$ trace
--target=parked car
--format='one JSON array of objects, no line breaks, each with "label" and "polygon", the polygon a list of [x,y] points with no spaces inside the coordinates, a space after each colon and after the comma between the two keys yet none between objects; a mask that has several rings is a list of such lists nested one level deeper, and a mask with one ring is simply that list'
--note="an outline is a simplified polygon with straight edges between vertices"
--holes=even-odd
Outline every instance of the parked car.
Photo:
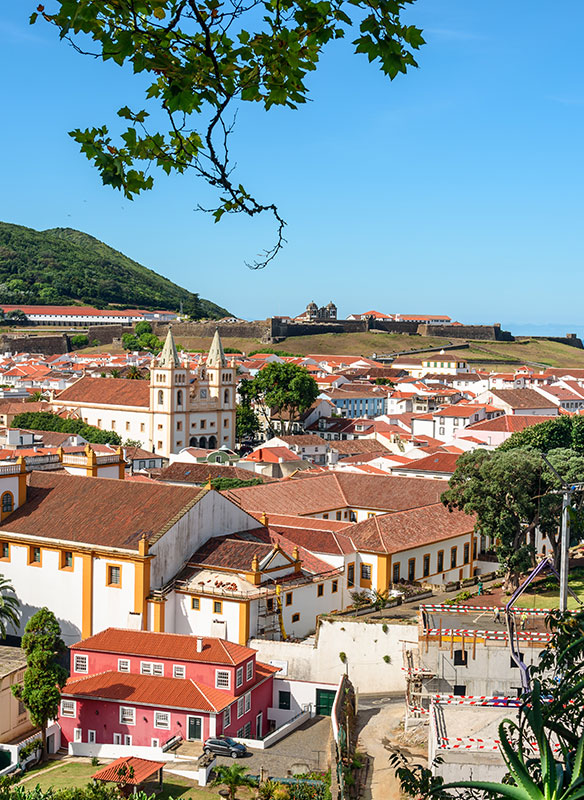
[{"label": "parked car", "polygon": [[205,741],[204,746],[204,753],[214,753],[221,755],[229,756],[232,758],[244,757],[248,753],[246,746],[228,737],[222,738],[210,738]]}]

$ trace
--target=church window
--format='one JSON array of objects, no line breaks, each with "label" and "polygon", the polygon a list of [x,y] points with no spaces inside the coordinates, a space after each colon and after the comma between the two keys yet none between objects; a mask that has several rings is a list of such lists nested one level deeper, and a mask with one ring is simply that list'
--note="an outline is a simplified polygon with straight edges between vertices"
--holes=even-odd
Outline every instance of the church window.
[{"label": "church window", "polygon": [[107,585],[110,586],[121,587],[121,567],[116,565],[108,565],[107,570]]},{"label": "church window", "polygon": [[5,492],[2,496],[2,513],[8,513],[12,512],[14,505],[13,496],[11,492]]},{"label": "church window", "polygon": [[162,441],[158,441],[157,445],[157,449],[161,450],[163,446]]},{"label": "church window", "polygon": [[183,394],[182,390],[178,390],[176,396],[178,405],[182,405],[183,399]]},{"label": "church window", "polygon": [[224,392],[224,402],[225,404],[229,404],[230,398],[229,391],[227,388]]},{"label": "church window", "polygon": [[223,421],[223,427],[225,428],[229,427],[229,421],[226,417]]},{"label": "church window", "polygon": [[182,430],[182,421],[177,421],[177,430]]},{"label": "church window", "polygon": [[201,429],[205,429],[206,427],[206,420],[202,419],[201,421],[200,419],[200,427]]},{"label": "church window", "polygon": [[130,429],[130,423],[128,422],[126,422],[126,431],[129,431]]},{"label": "church window", "polygon": [[203,388],[200,391],[200,395],[201,399],[206,399],[207,397],[207,389]]},{"label": "church window", "polygon": [[145,423],[140,423],[140,432],[145,432]]},{"label": "church window", "polygon": [[159,405],[163,405],[164,401],[164,394],[162,390],[159,390],[158,395],[158,403]]}]

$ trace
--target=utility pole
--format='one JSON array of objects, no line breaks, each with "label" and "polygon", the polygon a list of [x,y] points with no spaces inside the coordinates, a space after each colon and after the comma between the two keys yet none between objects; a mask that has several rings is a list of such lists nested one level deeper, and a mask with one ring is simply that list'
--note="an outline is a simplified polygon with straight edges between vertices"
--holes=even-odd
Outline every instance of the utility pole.
[{"label": "utility pole", "polygon": [[568,591],[569,553],[570,531],[570,523],[569,510],[571,505],[572,495],[572,489],[566,487],[562,500],[561,533],[561,551],[560,574],[560,612],[564,613],[567,611]]},{"label": "utility pole", "polygon": [[569,515],[574,491],[581,491],[584,487],[584,483],[570,484],[566,483],[542,452],[541,456],[544,461],[561,483],[563,488],[556,493],[562,494],[561,533],[560,580],[560,612],[567,612],[568,588],[569,557],[570,543],[570,517]]}]

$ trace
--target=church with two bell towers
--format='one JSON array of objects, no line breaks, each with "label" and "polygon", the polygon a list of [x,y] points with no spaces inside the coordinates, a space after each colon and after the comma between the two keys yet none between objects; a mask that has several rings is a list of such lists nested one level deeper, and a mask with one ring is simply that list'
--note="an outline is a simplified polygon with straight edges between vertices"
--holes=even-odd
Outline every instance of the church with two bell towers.
[{"label": "church with two bell towers", "polygon": [[151,366],[150,389],[150,408],[152,415],[152,428],[151,439],[156,453],[175,453],[184,447],[197,447],[205,449],[215,449],[225,446],[232,448],[235,443],[235,363],[227,364],[220,337],[216,330],[205,365],[199,366],[197,373],[189,373],[181,363],[170,328],[163,349]]},{"label": "church with two bell towers", "polygon": [[123,440],[139,441],[143,448],[166,457],[186,447],[217,449],[223,446],[233,449],[235,442],[236,408],[236,363],[227,361],[218,331],[216,331],[205,363],[192,372],[182,363],[170,328],[162,350],[152,361],[149,384],[145,381],[84,376],[52,399],[51,404],[56,412],[66,410],[98,428],[116,431]]}]

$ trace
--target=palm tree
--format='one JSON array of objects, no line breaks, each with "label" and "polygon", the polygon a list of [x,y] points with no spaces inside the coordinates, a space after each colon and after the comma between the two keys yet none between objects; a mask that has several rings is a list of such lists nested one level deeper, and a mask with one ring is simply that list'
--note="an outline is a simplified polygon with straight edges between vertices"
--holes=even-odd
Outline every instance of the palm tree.
[{"label": "palm tree", "polygon": [[19,625],[19,602],[15,594],[11,583],[0,574],[0,637],[5,639],[9,625],[17,632]]},{"label": "palm tree", "polygon": [[135,365],[131,365],[128,369],[126,374],[126,378],[130,380],[142,380],[143,376],[139,368]]},{"label": "palm tree", "polygon": [[237,789],[241,787],[254,785],[254,781],[245,774],[249,768],[234,764],[228,767],[224,766],[218,766],[214,768],[215,776],[213,781],[213,785],[225,785],[229,793],[229,800],[235,800]]},{"label": "palm tree", "polygon": [[115,378],[119,378],[121,374],[121,370],[117,368],[113,368],[109,370],[110,377]]}]

